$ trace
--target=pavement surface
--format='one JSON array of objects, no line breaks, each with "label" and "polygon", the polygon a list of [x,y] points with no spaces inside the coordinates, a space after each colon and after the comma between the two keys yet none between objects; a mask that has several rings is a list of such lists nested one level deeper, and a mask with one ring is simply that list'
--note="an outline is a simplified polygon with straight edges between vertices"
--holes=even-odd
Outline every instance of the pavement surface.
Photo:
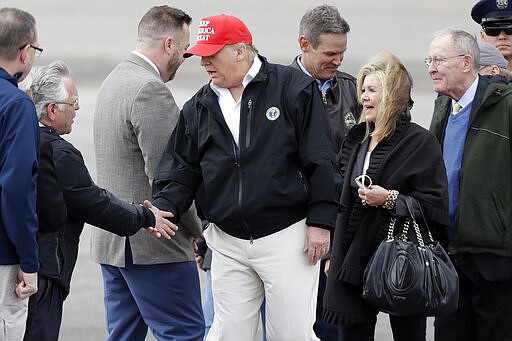
[{"label": "pavement surface", "polygon": [[[194,41],[200,17],[224,13],[241,17],[252,32],[255,45],[270,61],[288,64],[299,51],[297,41],[299,20],[306,10],[323,3],[338,5],[341,14],[350,24],[348,49],[341,69],[357,76],[358,69],[376,52],[386,50],[396,54],[410,71],[415,83],[413,94],[415,105],[412,111],[413,120],[428,128],[435,96],[423,61],[433,32],[448,26],[462,28],[479,36],[479,26],[470,19],[470,10],[476,0],[447,1],[443,0],[414,1],[392,0],[345,0],[341,2],[318,0],[279,0],[273,1],[257,0],[174,0],[170,5],[183,9],[193,17],[191,32],[191,45]],[[40,45],[45,50],[36,65],[60,59],[69,64],[80,93],[81,107],[74,124],[72,133],[66,136],[83,154],[91,175],[95,178],[95,164],[92,137],[92,114],[99,85],[108,74],[135,46],[137,25],[142,15],[152,6],[162,4],[146,0],[96,0],[80,1],[58,0],[0,0],[0,7],[17,7],[28,11],[36,17]],[[98,265],[89,260],[89,236],[91,227],[86,226],[81,241],[79,257],[73,279],[71,293],[64,306],[64,316],[59,341],[90,341],[103,340],[107,337],[104,318],[102,278]],[[178,104],[182,105],[208,78],[199,65],[199,58],[193,56],[182,65],[174,81],[169,84]],[[376,340],[381,341],[393,340],[386,314],[380,314],[376,332]],[[429,319],[428,340],[432,340],[432,319]],[[154,340],[149,331],[147,340]]]}]

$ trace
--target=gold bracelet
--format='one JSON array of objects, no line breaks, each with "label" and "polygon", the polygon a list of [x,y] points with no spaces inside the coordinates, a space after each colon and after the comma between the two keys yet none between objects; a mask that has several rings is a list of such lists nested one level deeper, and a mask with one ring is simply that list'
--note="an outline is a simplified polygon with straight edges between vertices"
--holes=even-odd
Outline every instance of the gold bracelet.
[{"label": "gold bracelet", "polygon": [[398,196],[399,192],[395,190],[389,190],[386,199],[386,201],[382,207],[390,210],[394,208],[396,203],[396,200]]}]

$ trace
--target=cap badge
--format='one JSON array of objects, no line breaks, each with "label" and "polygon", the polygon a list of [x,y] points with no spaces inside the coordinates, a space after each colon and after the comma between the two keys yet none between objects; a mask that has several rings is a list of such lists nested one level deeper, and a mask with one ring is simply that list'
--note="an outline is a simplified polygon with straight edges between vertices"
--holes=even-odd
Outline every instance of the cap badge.
[{"label": "cap badge", "polygon": [[496,0],[496,4],[497,8],[502,10],[507,9],[508,5],[508,0]]},{"label": "cap badge", "polygon": [[275,107],[271,107],[267,109],[266,114],[266,118],[271,121],[274,121],[278,119],[280,115],[280,112],[279,108]]}]

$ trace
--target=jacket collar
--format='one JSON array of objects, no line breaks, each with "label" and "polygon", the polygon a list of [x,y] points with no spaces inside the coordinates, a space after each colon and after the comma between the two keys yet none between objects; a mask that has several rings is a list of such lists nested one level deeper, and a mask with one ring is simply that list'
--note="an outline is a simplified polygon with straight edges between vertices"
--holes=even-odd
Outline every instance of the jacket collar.
[{"label": "jacket collar", "polygon": [[53,135],[58,135],[53,127],[49,126],[47,126],[39,122],[39,127],[41,132],[45,132],[49,133]]},{"label": "jacket collar", "polygon": [[[340,92],[338,91],[333,91],[339,86],[339,82],[338,78],[340,75],[340,71],[337,70],[335,76],[329,80],[331,85],[330,85],[329,89],[331,89],[331,92],[334,97],[335,102],[339,102]],[[297,55],[294,59],[290,65],[292,67],[302,71],[312,78],[314,78],[320,90],[321,87],[320,82],[320,81],[312,76],[308,71],[304,72],[305,69],[303,65],[299,64],[299,59],[301,55]]]},{"label": "jacket collar", "polygon": [[160,74],[156,71],[152,65],[151,65],[145,60],[137,55],[133,53],[129,53],[131,54],[127,57],[126,61],[140,66],[152,73],[157,77],[161,80],[161,78]]},{"label": "jacket collar", "polygon": [[[475,118],[477,112],[482,109],[482,105],[485,106],[495,103],[506,95],[511,95],[512,89],[499,78],[497,77],[488,77],[478,75],[478,83],[475,95],[473,101],[470,115],[469,126]],[[444,132],[450,112],[451,104],[451,100],[448,96],[440,95],[435,101],[436,110],[435,111],[441,114],[435,122],[433,120],[431,127],[440,127],[440,141],[444,141]]]},{"label": "jacket collar", "polygon": [[23,72],[19,72],[14,75],[14,77],[9,74],[6,70],[0,67],[0,78],[2,78],[13,84],[13,85],[17,87],[18,85],[18,79],[21,77],[22,73]]}]

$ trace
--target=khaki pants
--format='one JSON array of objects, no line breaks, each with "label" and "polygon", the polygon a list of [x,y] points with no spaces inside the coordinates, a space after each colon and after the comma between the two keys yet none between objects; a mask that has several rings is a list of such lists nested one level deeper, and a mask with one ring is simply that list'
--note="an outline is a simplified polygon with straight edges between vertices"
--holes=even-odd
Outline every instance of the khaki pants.
[{"label": "khaki pants", "polygon": [[308,264],[307,256],[303,251],[307,228],[304,219],[277,233],[251,241],[235,238],[225,233],[212,223],[205,233],[205,239],[213,253],[211,270],[214,305],[214,320],[206,340],[211,341],[256,341],[261,304],[265,296],[266,333],[267,341],[315,341],[320,340],[314,335],[313,326],[315,319],[319,266],[320,262],[313,266]]},{"label": "khaki pants", "polygon": [[23,340],[25,330],[28,308],[28,298],[23,300],[18,297],[15,292],[15,287],[18,282],[18,273],[20,269],[19,265],[0,265],[0,341],[19,341]]}]

